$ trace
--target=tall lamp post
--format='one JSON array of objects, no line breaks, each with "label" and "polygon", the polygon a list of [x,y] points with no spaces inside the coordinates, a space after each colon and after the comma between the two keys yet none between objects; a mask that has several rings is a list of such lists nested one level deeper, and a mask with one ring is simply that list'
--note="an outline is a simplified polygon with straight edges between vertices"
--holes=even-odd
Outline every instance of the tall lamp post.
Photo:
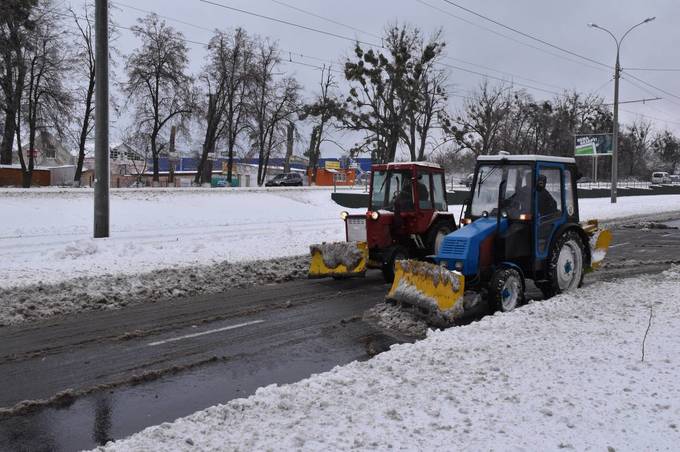
[{"label": "tall lamp post", "polygon": [[611,203],[617,203],[618,165],[618,131],[619,127],[618,118],[619,88],[619,82],[621,69],[619,56],[621,43],[630,32],[637,27],[646,23],[653,21],[656,17],[650,17],[631,27],[618,40],[611,31],[594,23],[589,23],[588,27],[599,29],[609,34],[614,40],[616,44],[616,58],[614,79],[615,83],[614,94],[613,121],[613,140],[612,159],[611,182]]}]

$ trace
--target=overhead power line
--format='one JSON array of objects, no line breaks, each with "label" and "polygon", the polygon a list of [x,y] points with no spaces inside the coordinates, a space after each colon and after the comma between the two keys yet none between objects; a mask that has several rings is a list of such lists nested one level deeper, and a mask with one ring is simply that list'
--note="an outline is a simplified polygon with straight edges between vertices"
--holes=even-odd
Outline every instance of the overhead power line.
[{"label": "overhead power line", "polygon": [[249,15],[271,21],[302,29],[320,34],[345,40],[352,42],[356,42],[377,47],[382,47],[382,45],[338,34],[303,25],[265,15],[237,8],[208,0],[199,0],[200,2],[211,5],[234,11]]},{"label": "overhead power line", "polygon": [[600,66],[609,67],[609,65],[564,48],[549,42],[513,27],[509,26],[489,17],[465,7],[450,0],[442,0],[452,6],[453,6],[499,26],[522,36],[571,55]]},{"label": "overhead power line", "polygon": [[545,89],[527,84],[509,80],[494,76],[484,73],[468,69],[458,66],[445,63],[438,63],[441,65],[453,69],[469,73],[496,80],[528,88],[535,90],[552,94],[557,95],[561,95],[561,93],[554,91]]},{"label": "overhead power line", "polygon": [[552,56],[558,58],[577,64],[582,67],[586,67],[601,71],[607,70],[600,66],[596,66],[574,59],[562,54],[552,52],[546,49],[515,38],[488,27],[482,25],[452,13],[422,0],[415,0],[419,3],[439,12],[475,27],[489,32],[503,38],[516,43]]},{"label": "overhead power line", "polygon": [[667,72],[680,72],[680,68],[641,68],[633,67],[631,68],[625,67],[624,70],[631,71],[646,71]]},{"label": "overhead power line", "polygon": [[680,96],[679,96],[664,89],[656,86],[641,79],[633,74],[627,73],[628,76],[645,85],[660,92],[677,99],[680,100]]},{"label": "overhead power line", "polygon": [[275,3],[302,13],[328,22],[345,28],[360,33],[382,40],[382,37],[373,33],[365,31],[355,27],[343,23],[327,17],[322,16],[307,10],[295,6],[279,0],[269,0]]}]

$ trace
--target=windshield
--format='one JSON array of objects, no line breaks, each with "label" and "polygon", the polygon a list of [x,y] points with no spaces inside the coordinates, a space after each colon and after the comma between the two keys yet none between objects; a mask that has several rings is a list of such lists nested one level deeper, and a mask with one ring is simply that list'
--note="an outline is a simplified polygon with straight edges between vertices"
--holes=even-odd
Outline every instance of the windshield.
[{"label": "windshield", "polygon": [[473,189],[470,210],[471,215],[477,217],[486,212],[491,215],[496,215],[498,204],[499,188],[503,180],[507,182],[501,193],[502,199],[501,208],[506,211],[510,219],[516,219],[523,214],[529,214],[531,210],[532,178],[532,168],[528,165],[483,165],[479,167],[476,183]]},{"label": "windshield", "polygon": [[392,211],[396,208],[402,211],[410,210],[414,210],[412,183],[411,179],[413,174],[409,171],[377,171],[372,174],[372,183],[371,210],[378,210],[382,209]]}]

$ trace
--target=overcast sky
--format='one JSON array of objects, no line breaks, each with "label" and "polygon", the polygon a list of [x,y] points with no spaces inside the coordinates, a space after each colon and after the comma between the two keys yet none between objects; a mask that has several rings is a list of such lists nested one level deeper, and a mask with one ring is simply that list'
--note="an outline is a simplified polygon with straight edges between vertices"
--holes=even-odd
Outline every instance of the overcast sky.
[{"label": "overcast sky", "polygon": [[[565,89],[596,93],[613,101],[613,69],[597,65],[526,38],[440,0],[342,0],[338,1],[300,0],[214,0],[214,2],[364,41],[378,43],[385,25],[396,21],[413,23],[428,34],[441,26],[447,44],[446,63],[514,82],[538,98],[551,98],[555,95],[538,89],[559,92]],[[619,36],[631,26],[652,15],[657,20],[634,29],[621,46],[621,64],[624,68],[680,68],[680,26],[680,2],[676,0],[482,0],[453,0],[455,3],[568,50],[613,67],[615,56],[614,40],[603,31],[586,27],[587,23],[594,22]],[[241,27],[252,33],[278,40],[284,59],[319,66],[321,58],[336,63],[336,70],[352,48],[351,40],[328,36],[230,10],[196,0],[123,0],[113,2],[117,9],[111,12],[118,25],[129,27],[148,9],[168,18],[168,23],[183,33],[188,40],[207,42],[213,34],[208,30]],[[656,129],[667,127],[680,135],[680,72],[636,71],[631,70],[630,74],[668,93],[664,93],[624,74],[620,87],[620,101],[659,97],[664,99],[646,104],[621,105],[621,122],[631,122],[641,113],[652,121]],[[310,97],[317,89],[320,71],[300,64],[286,63],[281,69],[294,75],[305,89],[305,95]],[[483,76],[451,68],[449,79],[456,93],[464,95],[482,81]],[[190,44],[191,72],[197,74],[206,53],[202,45]],[[129,31],[122,30],[116,45],[123,54],[131,52],[138,43]],[[281,5],[285,3],[343,24],[339,25]],[[460,108],[462,98],[451,97],[452,109]],[[339,151],[327,148],[325,155],[336,155]],[[124,73],[119,65],[119,78]]]}]

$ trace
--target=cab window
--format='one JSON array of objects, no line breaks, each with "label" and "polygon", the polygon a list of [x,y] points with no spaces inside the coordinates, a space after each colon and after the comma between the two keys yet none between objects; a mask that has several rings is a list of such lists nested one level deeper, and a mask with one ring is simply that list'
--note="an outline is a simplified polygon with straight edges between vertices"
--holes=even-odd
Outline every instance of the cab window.
[{"label": "cab window", "polygon": [[432,189],[433,196],[434,202],[434,208],[439,211],[447,211],[447,206],[446,197],[444,189],[444,175],[440,173],[441,174],[433,174],[432,177],[433,182]]}]

